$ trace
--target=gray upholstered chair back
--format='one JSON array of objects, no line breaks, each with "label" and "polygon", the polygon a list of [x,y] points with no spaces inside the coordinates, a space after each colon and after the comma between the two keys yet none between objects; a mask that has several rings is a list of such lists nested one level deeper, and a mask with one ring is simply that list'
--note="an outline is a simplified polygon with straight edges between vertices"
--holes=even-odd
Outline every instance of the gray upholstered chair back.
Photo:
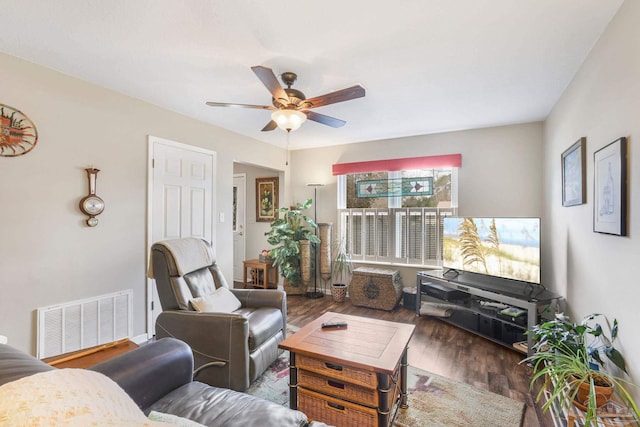
[{"label": "gray upholstered chair back", "polygon": [[218,266],[215,259],[215,255],[210,243],[204,240],[195,238],[182,238],[154,243],[151,249],[151,269],[150,276],[156,280],[156,286],[163,310],[194,310],[188,302],[193,298],[199,297],[211,294],[216,288],[229,286]]}]

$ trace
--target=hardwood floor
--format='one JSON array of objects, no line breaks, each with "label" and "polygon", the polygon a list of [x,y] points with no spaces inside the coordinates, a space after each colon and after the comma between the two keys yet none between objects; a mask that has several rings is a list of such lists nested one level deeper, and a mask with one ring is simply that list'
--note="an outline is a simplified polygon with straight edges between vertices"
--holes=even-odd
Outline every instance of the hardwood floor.
[{"label": "hardwood floor", "polygon": [[400,306],[391,312],[353,306],[348,300],[343,303],[335,303],[330,295],[317,299],[310,299],[303,296],[287,296],[288,323],[300,327],[327,311],[337,312],[398,322],[416,324],[416,331],[410,343],[408,358],[410,364],[421,369],[503,395],[525,403],[526,407],[522,427],[545,427],[553,425],[547,414],[543,414],[540,420],[529,389],[530,367],[518,363],[524,358],[522,354],[499,345],[432,317],[416,317],[414,311]]}]

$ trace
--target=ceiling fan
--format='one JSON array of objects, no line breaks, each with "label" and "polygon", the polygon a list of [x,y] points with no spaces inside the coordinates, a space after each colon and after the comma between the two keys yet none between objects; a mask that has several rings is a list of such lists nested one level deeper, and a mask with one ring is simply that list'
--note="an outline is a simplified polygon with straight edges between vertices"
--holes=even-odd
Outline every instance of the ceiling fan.
[{"label": "ceiling fan", "polygon": [[318,107],[359,98],[365,96],[365,90],[360,84],[309,99],[300,91],[291,87],[298,77],[294,72],[286,72],[281,74],[281,79],[287,87],[282,88],[271,68],[261,66],[252,66],[252,70],[272,95],[272,106],[214,102],[206,102],[207,105],[215,107],[236,107],[258,109],[273,110],[270,121],[261,131],[271,131],[278,127],[288,132],[298,129],[303,122],[307,119],[336,128],[342,126],[347,122],[311,110]]}]

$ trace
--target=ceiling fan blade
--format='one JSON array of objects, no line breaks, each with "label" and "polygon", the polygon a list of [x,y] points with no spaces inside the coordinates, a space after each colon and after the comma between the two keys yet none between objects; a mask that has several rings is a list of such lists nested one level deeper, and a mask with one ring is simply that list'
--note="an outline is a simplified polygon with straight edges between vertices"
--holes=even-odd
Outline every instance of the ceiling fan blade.
[{"label": "ceiling fan blade", "polygon": [[308,99],[302,102],[305,104],[310,104],[308,108],[314,108],[335,103],[347,101],[365,96],[365,90],[361,85],[357,85],[343,89],[323,95]]},{"label": "ceiling fan blade", "polygon": [[243,108],[260,109],[273,110],[277,109],[273,106],[254,105],[248,104],[226,103],[218,102],[214,102],[208,101],[210,102],[206,102],[206,105],[214,107],[224,107]]},{"label": "ceiling fan blade", "polygon": [[277,128],[277,124],[275,121],[271,120],[270,122],[261,129],[261,131],[271,131]]},{"label": "ceiling fan blade", "polygon": [[288,103],[289,98],[284,90],[278,81],[275,75],[271,69],[267,67],[261,66],[255,66],[251,68],[256,75],[264,85],[269,91],[273,97],[273,98],[286,104]]},{"label": "ceiling fan blade", "polygon": [[312,111],[303,111],[306,115],[308,119],[316,122],[336,128],[341,127],[347,122],[339,119],[338,119],[322,114]]}]

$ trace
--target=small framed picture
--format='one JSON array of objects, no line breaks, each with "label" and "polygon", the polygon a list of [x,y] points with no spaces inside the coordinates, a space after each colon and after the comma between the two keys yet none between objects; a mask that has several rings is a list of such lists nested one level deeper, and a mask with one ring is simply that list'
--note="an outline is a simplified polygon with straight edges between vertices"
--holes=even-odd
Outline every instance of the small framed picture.
[{"label": "small framed picture", "polygon": [[272,177],[268,178],[256,178],[256,222],[271,222],[277,219],[278,199],[279,181],[279,177]]},{"label": "small framed picture", "polygon": [[562,203],[565,207],[578,205],[586,203],[586,181],[585,177],[586,163],[586,157],[585,153],[586,147],[586,138],[582,137],[570,147],[562,153],[561,159],[562,175]]},{"label": "small framed picture", "polygon": [[627,141],[624,136],[594,152],[594,232],[623,236],[627,236]]}]

